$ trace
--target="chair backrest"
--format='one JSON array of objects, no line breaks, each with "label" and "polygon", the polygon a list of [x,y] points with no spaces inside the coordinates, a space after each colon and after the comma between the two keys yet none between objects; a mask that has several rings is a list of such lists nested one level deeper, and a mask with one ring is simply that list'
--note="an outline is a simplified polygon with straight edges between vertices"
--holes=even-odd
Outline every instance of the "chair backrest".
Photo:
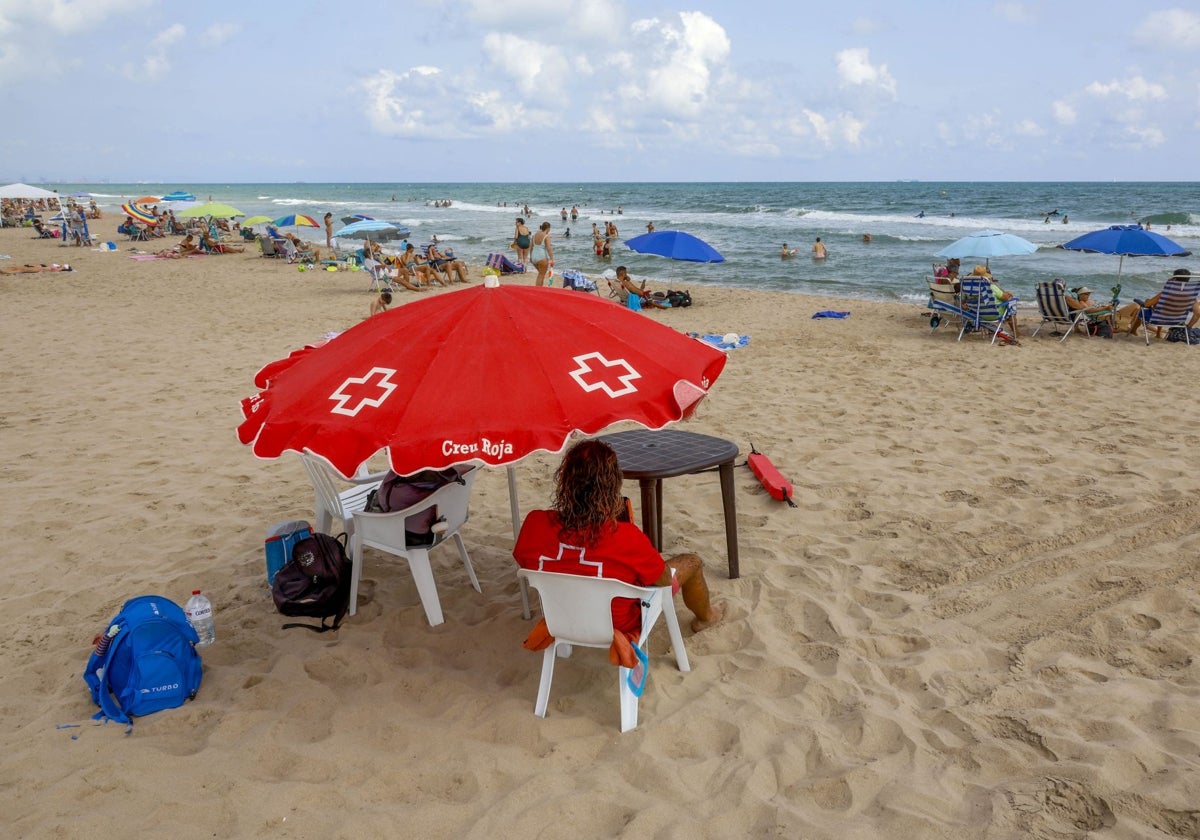
[{"label": "chair backrest", "polygon": [[1146,319],[1147,323],[1160,326],[1185,324],[1191,317],[1194,305],[1200,292],[1200,280],[1183,281],[1170,278],[1165,284],[1158,301]]},{"label": "chair backrest", "polygon": [[346,520],[350,519],[352,512],[344,511],[338,490],[334,482],[332,471],[324,463],[312,456],[301,453],[299,457],[306,471],[309,475],[319,504],[336,517]]},{"label": "chair backrest", "polygon": [[968,278],[961,281],[962,309],[976,320],[997,320],[1001,318],[1001,313],[992,291],[990,280]]},{"label": "chair backrest", "polygon": [[260,236],[258,239],[262,254],[265,257],[270,257],[278,255],[273,241],[264,236]]},{"label": "chair backrest", "polygon": [[517,574],[527,579],[530,585],[538,591],[548,631],[558,640],[591,647],[608,647],[613,641],[612,600],[617,597],[638,599],[644,602],[655,594],[655,587],[639,587],[614,579],[593,577],[557,572],[547,572],[522,569]]},{"label": "chair backrest", "polygon": [[1065,289],[1059,283],[1052,281],[1039,282],[1036,289],[1036,296],[1039,308],[1044,319],[1050,321],[1072,321],[1072,313],[1066,300]]},{"label": "chair backrest", "polygon": [[929,289],[931,301],[934,301],[948,305],[957,307],[959,304],[959,288],[957,283],[945,283],[929,282]]}]

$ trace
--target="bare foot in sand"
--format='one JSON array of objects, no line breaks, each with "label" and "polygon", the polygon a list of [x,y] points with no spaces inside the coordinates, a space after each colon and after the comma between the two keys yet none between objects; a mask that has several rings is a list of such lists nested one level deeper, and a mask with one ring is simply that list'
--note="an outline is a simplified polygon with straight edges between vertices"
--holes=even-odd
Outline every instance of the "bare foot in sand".
[{"label": "bare foot in sand", "polygon": [[709,612],[710,616],[706,622],[698,618],[694,618],[691,623],[691,628],[693,633],[697,633],[720,622],[724,617],[726,609],[726,605],[724,601],[711,603]]}]

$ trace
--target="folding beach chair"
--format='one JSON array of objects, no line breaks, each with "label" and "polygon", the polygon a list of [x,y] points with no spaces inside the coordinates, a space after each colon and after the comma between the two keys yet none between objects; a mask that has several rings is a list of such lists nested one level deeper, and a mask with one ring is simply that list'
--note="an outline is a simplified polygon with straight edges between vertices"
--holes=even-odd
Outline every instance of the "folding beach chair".
[{"label": "folding beach chair", "polygon": [[989,331],[993,334],[990,343],[994,344],[998,337],[1013,344],[1017,340],[1003,329],[1004,322],[1015,315],[1016,297],[998,304],[993,294],[990,282],[986,279],[968,278],[961,281],[961,312],[962,326],[958,337],[959,341],[967,331]]},{"label": "folding beach chair", "polygon": [[1039,282],[1036,291],[1036,296],[1042,320],[1031,336],[1036,336],[1042,327],[1047,324],[1065,328],[1060,342],[1065,341],[1074,331],[1077,326],[1083,326],[1085,336],[1091,336],[1087,330],[1087,313],[1083,310],[1071,310],[1067,302],[1063,283],[1056,281]]},{"label": "folding beach chair", "polygon": [[1139,315],[1144,332],[1146,345],[1149,346],[1149,327],[1184,327],[1183,332],[1187,344],[1191,344],[1191,332],[1187,327],[1188,321],[1192,318],[1195,304],[1200,293],[1200,280],[1193,280],[1172,279],[1167,280],[1154,305],[1148,307],[1145,301],[1134,298],[1139,307]]},{"label": "folding beach chair", "polygon": [[949,315],[961,317],[963,315],[960,304],[960,285],[956,282],[938,282],[934,281],[929,283],[929,299],[926,306],[931,311],[929,317],[931,333],[939,326],[944,315]]},{"label": "folding beach chair", "polygon": [[487,256],[486,266],[496,269],[502,274],[521,273],[525,273],[525,265],[518,263],[514,263],[502,254],[492,253]]}]

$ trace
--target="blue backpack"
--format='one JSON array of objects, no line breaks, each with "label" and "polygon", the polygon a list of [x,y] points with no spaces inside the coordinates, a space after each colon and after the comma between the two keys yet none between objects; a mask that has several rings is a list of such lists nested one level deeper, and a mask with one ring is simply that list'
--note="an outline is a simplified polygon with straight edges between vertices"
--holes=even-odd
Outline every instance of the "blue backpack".
[{"label": "blue backpack", "polygon": [[195,697],[201,681],[202,663],[195,646],[199,639],[180,607],[163,596],[140,596],[126,602],[120,612],[105,629],[104,637],[117,628],[104,653],[92,652],[83,675],[100,710],[95,716],[129,724],[131,715],[144,715],[164,709],[176,707]]}]

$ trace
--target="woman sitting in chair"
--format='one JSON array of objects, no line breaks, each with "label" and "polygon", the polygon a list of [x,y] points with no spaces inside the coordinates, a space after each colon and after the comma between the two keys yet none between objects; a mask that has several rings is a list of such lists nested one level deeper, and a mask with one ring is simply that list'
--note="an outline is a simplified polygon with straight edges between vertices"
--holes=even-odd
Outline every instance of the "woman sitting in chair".
[{"label": "woman sitting in chair", "polygon": [[[641,586],[679,585],[685,605],[696,615],[690,626],[695,633],[723,619],[724,604],[712,604],[700,557],[694,554],[680,554],[665,560],[638,527],[621,519],[627,509],[621,494],[622,477],[616,453],[605,443],[595,439],[578,442],[567,452],[555,474],[556,484],[553,510],[533,510],[527,515],[512,554],[519,565],[527,569],[610,578]],[[632,599],[613,599],[613,627],[629,634],[640,630],[640,604]]]}]

